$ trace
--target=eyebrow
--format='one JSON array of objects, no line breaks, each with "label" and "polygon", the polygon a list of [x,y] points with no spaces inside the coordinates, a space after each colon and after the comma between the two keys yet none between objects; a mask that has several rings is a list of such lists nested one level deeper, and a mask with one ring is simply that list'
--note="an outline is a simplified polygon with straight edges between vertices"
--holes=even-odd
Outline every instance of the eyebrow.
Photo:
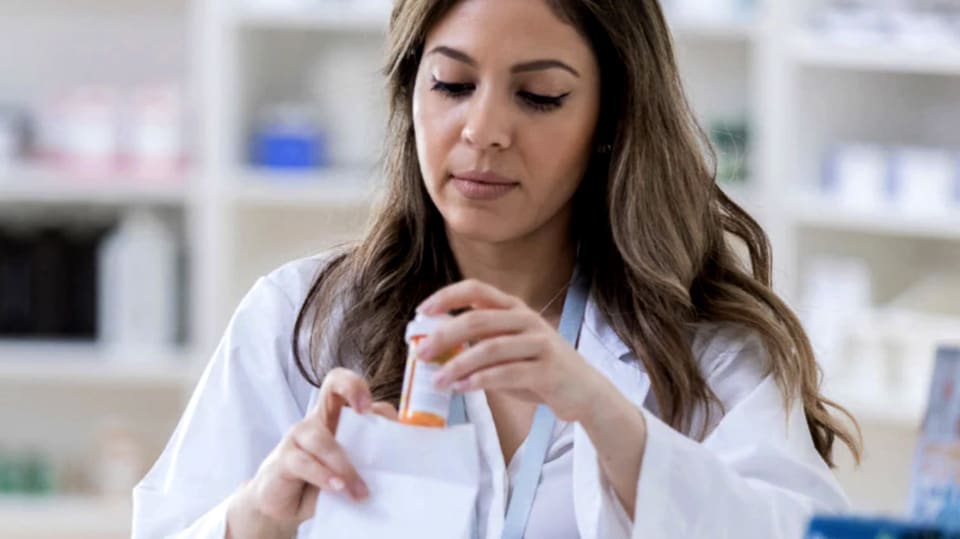
[{"label": "eyebrow", "polygon": [[[567,64],[559,60],[551,59],[541,59],[520,63],[512,66],[511,73],[519,73],[544,70],[549,69],[556,68],[564,70],[579,78],[580,76],[579,72]],[[464,52],[447,46],[437,46],[429,51],[426,55],[440,54],[474,67],[478,65],[477,61]]]}]

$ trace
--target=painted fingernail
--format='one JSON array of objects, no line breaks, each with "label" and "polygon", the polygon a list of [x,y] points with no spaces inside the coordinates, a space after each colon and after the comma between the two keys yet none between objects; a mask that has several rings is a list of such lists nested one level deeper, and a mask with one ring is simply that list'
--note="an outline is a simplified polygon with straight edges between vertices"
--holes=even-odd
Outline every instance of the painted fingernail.
[{"label": "painted fingernail", "polygon": [[328,480],[328,487],[335,492],[339,492],[343,490],[346,486],[345,482],[341,479],[337,477],[333,477]]}]

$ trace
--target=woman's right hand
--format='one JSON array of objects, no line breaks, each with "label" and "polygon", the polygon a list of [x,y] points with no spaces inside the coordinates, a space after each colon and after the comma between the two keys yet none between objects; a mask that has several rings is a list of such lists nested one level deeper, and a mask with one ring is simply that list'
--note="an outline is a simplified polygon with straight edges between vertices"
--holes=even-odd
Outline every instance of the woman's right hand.
[{"label": "woman's right hand", "polygon": [[238,538],[249,536],[291,536],[300,524],[313,516],[318,495],[321,490],[343,493],[358,501],[366,498],[369,493],[365,484],[334,437],[342,407],[347,405],[360,413],[373,412],[396,421],[397,412],[391,404],[383,402],[373,403],[368,385],[360,376],[346,369],[338,368],[327,374],[320,388],[316,407],[301,421],[293,426],[263,462],[254,478],[245,485],[228,506],[228,537]]}]

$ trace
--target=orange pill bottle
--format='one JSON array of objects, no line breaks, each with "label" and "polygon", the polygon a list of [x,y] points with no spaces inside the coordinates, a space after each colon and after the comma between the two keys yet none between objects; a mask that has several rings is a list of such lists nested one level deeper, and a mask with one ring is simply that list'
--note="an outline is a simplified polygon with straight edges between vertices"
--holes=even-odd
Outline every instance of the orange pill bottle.
[{"label": "orange pill bottle", "polygon": [[434,361],[428,362],[418,358],[417,347],[440,323],[451,318],[449,315],[431,317],[418,314],[407,326],[405,334],[408,350],[399,411],[399,419],[401,423],[427,427],[446,427],[452,396],[452,389],[439,390],[433,384],[433,376],[443,365],[465,349],[463,345],[445,353]]}]

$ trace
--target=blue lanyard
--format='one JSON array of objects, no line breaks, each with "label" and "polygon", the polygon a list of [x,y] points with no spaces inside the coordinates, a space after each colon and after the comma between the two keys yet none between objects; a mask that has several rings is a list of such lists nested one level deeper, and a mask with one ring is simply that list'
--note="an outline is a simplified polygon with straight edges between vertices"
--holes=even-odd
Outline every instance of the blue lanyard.
[{"label": "blue lanyard", "polygon": [[[513,491],[507,508],[502,539],[522,539],[531,510],[556,421],[554,414],[548,406],[542,404],[537,407],[532,425],[524,446],[525,455],[513,487]],[[576,270],[566,296],[558,331],[564,339],[576,346],[586,307],[588,292],[585,284],[579,274]],[[458,393],[453,399],[449,416],[449,424],[463,424],[467,422],[464,396]],[[477,527],[473,526],[473,539],[478,537]]]}]

